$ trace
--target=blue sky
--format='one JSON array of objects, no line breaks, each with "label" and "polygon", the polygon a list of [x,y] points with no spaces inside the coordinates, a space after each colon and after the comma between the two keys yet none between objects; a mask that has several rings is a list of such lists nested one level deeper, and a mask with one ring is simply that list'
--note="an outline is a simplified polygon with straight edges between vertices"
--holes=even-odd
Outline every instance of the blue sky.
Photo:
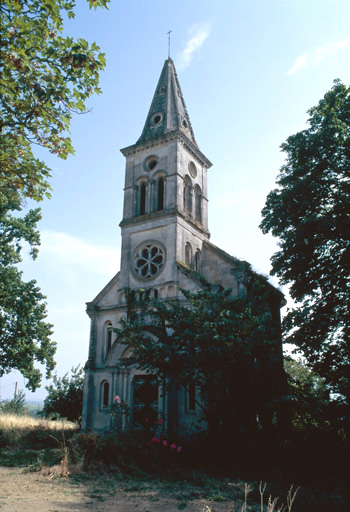
[{"label": "blue sky", "polygon": [[[57,341],[57,373],[61,376],[73,366],[86,363],[88,350],[89,320],[85,312],[85,301],[91,301],[120,268],[120,229],[118,225],[122,217],[124,174],[124,159],[119,150],[136,142],[141,133],[161,70],[168,53],[167,31],[171,29],[171,56],[174,61],[195,135],[200,149],[214,163],[208,174],[209,222],[212,242],[231,254],[250,262],[257,271],[268,274],[270,270],[270,258],[276,249],[276,240],[262,234],[258,227],[266,196],[273,187],[283,160],[279,146],[290,135],[306,127],[307,111],[320,100],[336,78],[350,85],[350,5],[348,0],[219,0],[215,1],[198,0],[112,0],[109,10],[89,11],[86,1],[78,0],[75,20],[66,20],[66,34],[96,42],[107,55],[107,67],[101,78],[102,95],[92,97],[89,106],[91,114],[75,116],[70,129],[76,156],[63,161],[44,152],[37,152],[52,169],[52,199],[42,202],[43,219],[40,223],[42,245],[38,259],[33,263],[26,256],[22,266],[26,279],[35,278],[47,297],[49,320],[56,326],[53,339]],[[24,378],[14,372],[1,379],[1,398],[11,398],[17,380],[20,389],[24,389]],[[43,387],[34,394],[27,392],[27,398],[41,400],[46,393]]]}]

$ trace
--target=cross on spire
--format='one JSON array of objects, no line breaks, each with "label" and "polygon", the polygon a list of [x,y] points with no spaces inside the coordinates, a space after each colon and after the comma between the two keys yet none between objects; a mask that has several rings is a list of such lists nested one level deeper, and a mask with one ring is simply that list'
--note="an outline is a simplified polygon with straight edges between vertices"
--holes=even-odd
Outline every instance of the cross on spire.
[{"label": "cross on spire", "polygon": [[172,32],[172,30],[169,30],[168,34],[167,32],[168,36],[168,58],[170,58],[170,51],[171,35],[170,35]]}]

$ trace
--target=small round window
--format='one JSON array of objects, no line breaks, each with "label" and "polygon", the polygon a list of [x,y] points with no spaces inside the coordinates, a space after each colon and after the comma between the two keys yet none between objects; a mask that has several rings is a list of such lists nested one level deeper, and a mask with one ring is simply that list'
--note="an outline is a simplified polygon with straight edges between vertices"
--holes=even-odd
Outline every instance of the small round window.
[{"label": "small round window", "polygon": [[151,123],[155,126],[158,125],[162,122],[163,118],[163,114],[160,112],[158,112],[154,114],[151,119]]},{"label": "small round window", "polygon": [[197,170],[196,166],[192,160],[190,163],[189,161],[189,171],[193,179],[194,178],[197,176]]},{"label": "small round window", "polygon": [[151,171],[155,169],[158,163],[158,158],[154,155],[150,156],[144,161],[144,169],[147,171]]}]

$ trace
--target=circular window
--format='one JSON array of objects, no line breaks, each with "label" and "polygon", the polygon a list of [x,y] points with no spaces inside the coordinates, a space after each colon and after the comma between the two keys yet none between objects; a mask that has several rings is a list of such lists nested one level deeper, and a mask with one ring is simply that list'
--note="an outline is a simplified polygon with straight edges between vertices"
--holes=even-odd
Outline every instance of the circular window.
[{"label": "circular window", "polygon": [[137,278],[146,280],[150,280],[156,277],[162,270],[164,266],[165,260],[165,250],[159,243],[153,242],[147,242],[149,243],[143,244],[136,249],[134,256],[134,265],[133,269],[134,273]]},{"label": "circular window", "polygon": [[160,93],[164,93],[166,89],[165,86],[161,86],[159,90]]},{"label": "circular window", "polygon": [[154,155],[150,155],[144,162],[144,169],[147,171],[151,171],[155,169],[158,163],[158,158]]},{"label": "circular window", "polygon": [[159,125],[162,122],[163,118],[163,114],[160,112],[158,112],[154,114],[151,119],[151,123],[155,126]]},{"label": "circular window", "polygon": [[193,179],[194,178],[197,176],[197,170],[196,166],[192,160],[190,163],[189,161],[189,171]]}]

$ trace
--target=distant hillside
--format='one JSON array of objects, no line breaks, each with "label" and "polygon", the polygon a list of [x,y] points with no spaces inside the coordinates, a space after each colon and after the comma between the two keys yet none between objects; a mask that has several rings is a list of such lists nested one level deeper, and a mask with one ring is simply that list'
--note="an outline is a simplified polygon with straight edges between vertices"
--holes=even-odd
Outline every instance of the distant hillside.
[{"label": "distant hillside", "polygon": [[37,412],[40,412],[43,408],[43,402],[41,401],[27,401],[26,403],[26,407],[28,410],[30,415],[35,416]]}]

